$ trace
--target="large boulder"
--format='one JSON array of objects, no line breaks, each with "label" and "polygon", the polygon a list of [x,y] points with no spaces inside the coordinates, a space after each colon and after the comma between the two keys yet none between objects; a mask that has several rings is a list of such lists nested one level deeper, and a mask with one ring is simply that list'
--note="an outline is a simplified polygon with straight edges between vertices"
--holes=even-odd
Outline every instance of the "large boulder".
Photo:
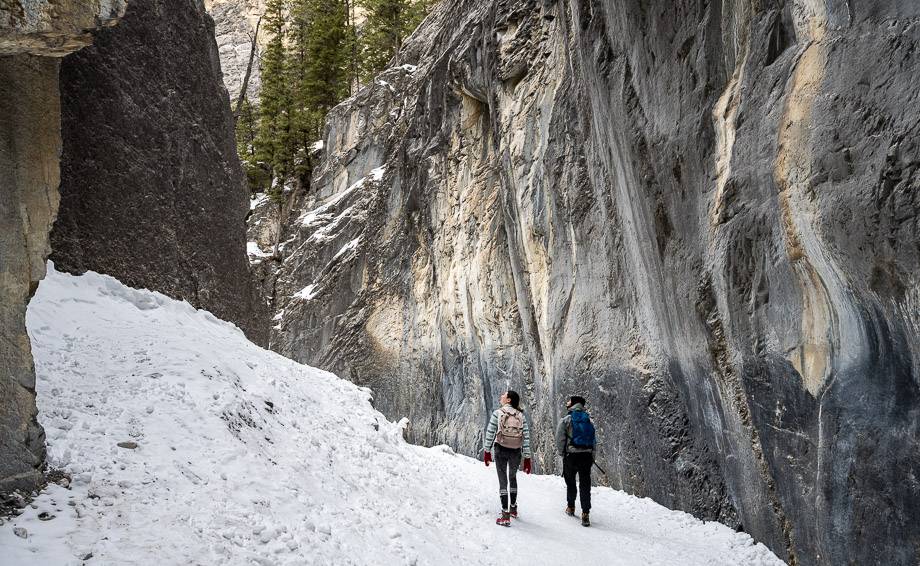
[{"label": "large boulder", "polygon": [[406,44],[396,65],[330,113],[325,139],[325,158],[278,248],[283,262],[274,284],[276,323],[271,347],[304,362],[330,369],[374,390],[376,405],[392,418],[409,416],[414,441],[448,444],[477,455],[487,416],[507,386],[521,391],[532,420],[539,467],[558,471],[551,440],[566,394],[586,394],[604,440],[599,457],[613,486],[746,530],[792,564],[916,564],[920,536],[920,342],[920,87],[920,4],[909,0],[681,2],[651,4],[643,0],[507,0],[492,2],[443,2]]},{"label": "large boulder", "polygon": [[253,289],[246,253],[246,218],[249,201],[234,143],[234,123],[221,75],[213,23],[199,0],[154,0],[130,4],[120,25],[96,32],[93,46],[65,58],[61,70],[63,151],[60,212],[52,234],[53,259],[58,269],[74,273],[91,270],[112,275],[128,285],[155,290],[208,310],[223,319],[236,323],[253,341],[265,343],[268,323],[264,304]]}]

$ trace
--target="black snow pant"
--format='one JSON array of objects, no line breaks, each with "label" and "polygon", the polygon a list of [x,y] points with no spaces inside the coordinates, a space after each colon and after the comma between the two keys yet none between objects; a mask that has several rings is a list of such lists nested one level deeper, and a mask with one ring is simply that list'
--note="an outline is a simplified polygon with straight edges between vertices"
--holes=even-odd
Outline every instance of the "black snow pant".
[{"label": "black snow pant", "polygon": [[510,495],[510,506],[516,506],[517,488],[516,474],[521,462],[522,453],[522,449],[510,449],[495,443],[495,456],[494,460],[499,479],[500,497],[503,511],[509,511],[509,497]]},{"label": "black snow pant", "polygon": [[[567,453],[563,461],[563,473],[567,490],[567,503],[569,507],[574,508],[576,496],[580,490],[581,511],[585,513],[589,512],[591,507],[591,479],[590,475],[594,460],[592,452]],[[576,474],[578,478],[578,484],[576,484]]]}]

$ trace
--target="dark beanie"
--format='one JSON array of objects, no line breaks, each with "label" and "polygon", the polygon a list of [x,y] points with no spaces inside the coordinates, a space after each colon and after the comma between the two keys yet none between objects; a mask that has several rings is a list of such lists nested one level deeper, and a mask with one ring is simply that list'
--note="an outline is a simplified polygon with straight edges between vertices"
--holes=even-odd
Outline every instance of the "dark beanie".
[{"label": "dark beanie", "polygon": [[578,404],[585,405],[586,405],[586,399],[583,397],[578,395],[574,395],[570,397],[570,401],[572,405]]}]

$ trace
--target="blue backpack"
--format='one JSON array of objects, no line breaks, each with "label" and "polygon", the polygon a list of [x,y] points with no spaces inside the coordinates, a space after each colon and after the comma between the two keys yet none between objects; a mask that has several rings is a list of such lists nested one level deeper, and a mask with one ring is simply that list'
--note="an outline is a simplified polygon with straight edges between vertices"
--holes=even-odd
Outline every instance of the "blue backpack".
[{"label": "blue backpack", "polygon": [[571,418],[572,434],[571,443],[574,448],[594,448],[596,442],[595,433],[595,428],[587,412],[583,411],[572,411],[570,414]]}]

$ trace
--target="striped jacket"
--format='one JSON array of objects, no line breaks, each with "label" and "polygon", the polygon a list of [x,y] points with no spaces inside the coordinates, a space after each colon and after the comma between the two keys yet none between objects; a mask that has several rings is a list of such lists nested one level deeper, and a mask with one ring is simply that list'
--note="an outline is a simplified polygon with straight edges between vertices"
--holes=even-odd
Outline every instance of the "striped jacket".
[{"label": "striped jacket", "polygon": [[[498,431],[499,421],[501,413],[501,407],[492,413],[487,429],[484,441],[483,450],[490,453],[494,444],[496,435]],[[532,454],[530,442],[530,437],[529,424],[526,416],[522,411],[523,431],[523,440],[522,449],[524,458],[532,458]]]}]

